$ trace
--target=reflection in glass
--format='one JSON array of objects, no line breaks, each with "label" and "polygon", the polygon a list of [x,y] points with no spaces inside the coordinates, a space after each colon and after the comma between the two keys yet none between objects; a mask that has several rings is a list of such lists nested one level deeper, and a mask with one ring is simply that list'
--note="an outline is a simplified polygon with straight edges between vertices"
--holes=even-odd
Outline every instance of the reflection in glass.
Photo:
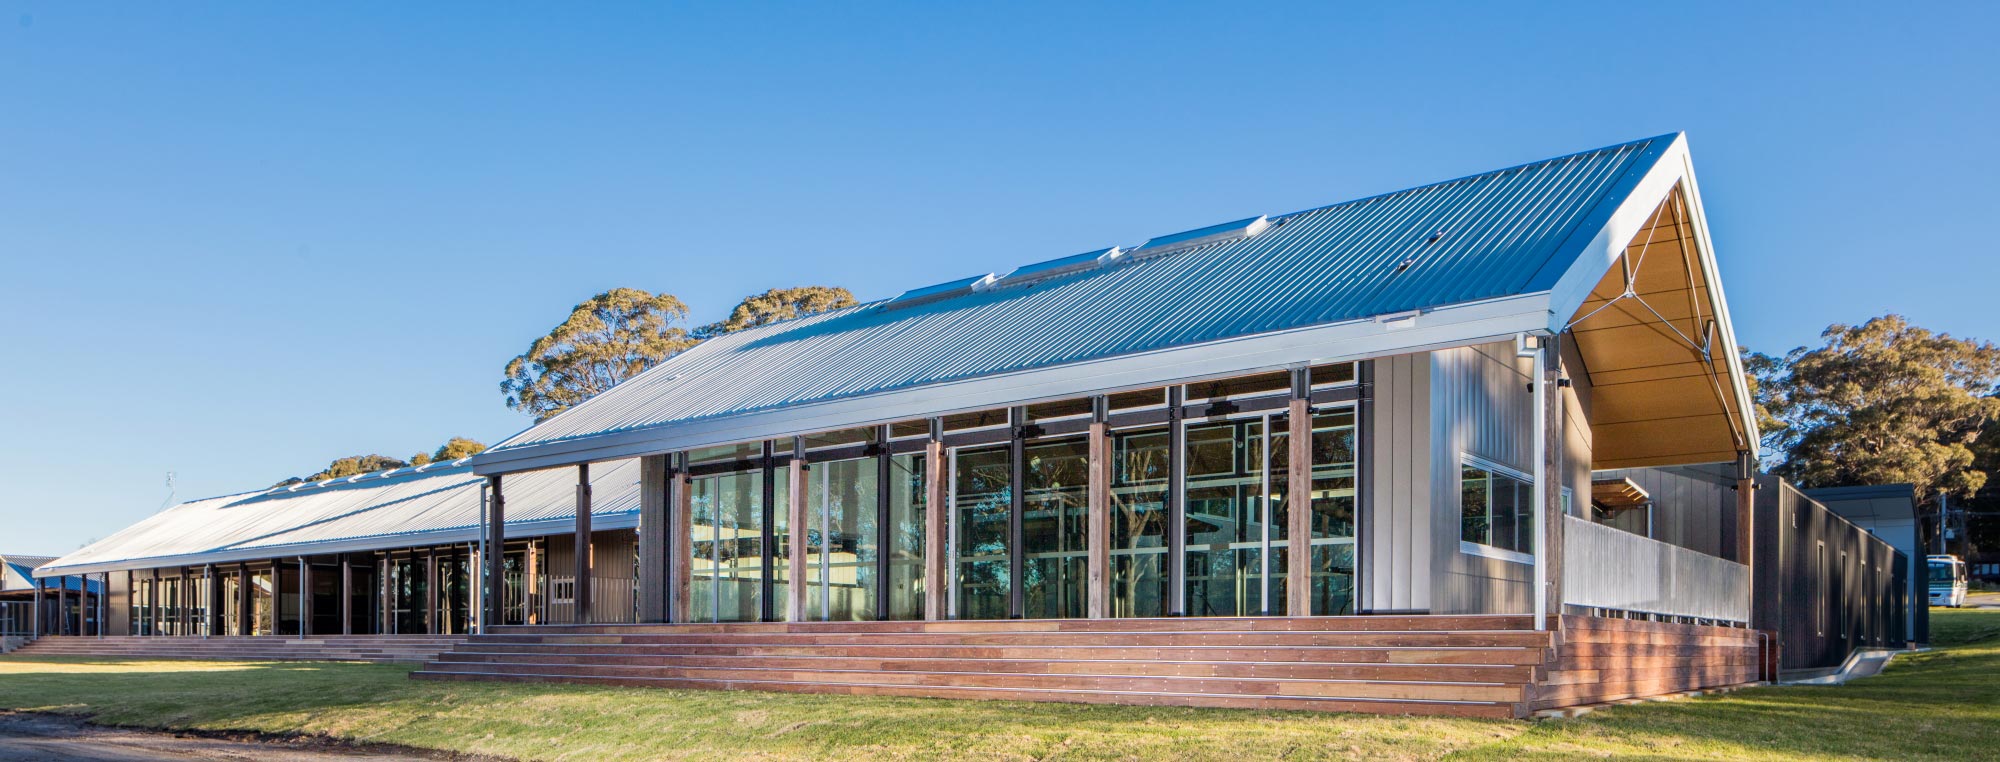
[{"label": "reflection in glass", "polygon": [[808,474],[807,579],[806,618],[810,620],[857,621],[875,619],[879,534],[877,525],[878,461],[871,457],[814,464]]},{"label": "reflection in glass", "polygon": [[[1186,428],[1185,571],[1186,613],[1191,616],[1244,616],[1283,612],[1283,564],[1272,552],[1284,547],[1284,524],[1272,512],[1272,483],[1283,481],[1282,471],[1274,473],[1264,435],[1271,426],[1283,424],[1268,417],[1194,425]],[[1283,436],[1275,444],[1282,449]]]},{"label": "reflection in glass", "polygon": [[889,610],[886,618],[896,620],[921,620],[925,616],[923,607],[925,530],[926,518],[925,459],[920,453],[892,456],[890,467],[888,544],[889,562]]},{"label": "reflection in glass", "polygon": [[1024,446],[1023,569],[1024,616],[1028,618],[1064,618],[1085,616],[1088,574],[1087,515],[1089,449],[1087,438],[1029,442]]},{"label": "reflection in glass", "polygon": [[1113,432],[1113,462],[1109,548],[1110,558],[1110,614],[1115,617],[1157,617],[1167,615],[1168,585],[1166,561],[1169,514],[1166,503],[1168,488],[1168,430],[1161,428]]},{"label": "reflection in glass", "polygon": [[760,620],[762,572],[762,470],[690,479],[692,563],[690,613],[693,622],[743,622]]},{"label": "reflection in glass", "polygon": [[957,450],[954,454],[954,496],[953,547],[957,619],[1003,619],[1008,617],[1010,588],[1008,523],[1012,494],[1010,484],[1011,459],[1008,446]]}]

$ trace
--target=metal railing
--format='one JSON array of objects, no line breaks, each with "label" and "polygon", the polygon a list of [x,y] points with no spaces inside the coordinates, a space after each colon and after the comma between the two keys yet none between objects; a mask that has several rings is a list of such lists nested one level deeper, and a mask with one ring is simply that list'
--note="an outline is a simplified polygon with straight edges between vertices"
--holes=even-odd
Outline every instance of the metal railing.
[{"label": "metal railing", "polygon": [[1562,595],[1565,605],[1647,614],[1746,623],[1750,615],[1749,569],[1745,565],[1665,543],[1572,516],[1564,516]]}]

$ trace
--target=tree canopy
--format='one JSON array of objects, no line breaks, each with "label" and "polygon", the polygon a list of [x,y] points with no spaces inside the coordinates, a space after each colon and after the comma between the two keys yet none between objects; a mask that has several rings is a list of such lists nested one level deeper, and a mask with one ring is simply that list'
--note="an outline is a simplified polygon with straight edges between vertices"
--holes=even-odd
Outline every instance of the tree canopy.
[{"label": "tree canopy", "polygon": [[1783,457],[1774,471],[1806,487],[1912,483],[1926,500],[1941,491],[1968,498],[1987,482],[1990,458],[1980,458],[1992,444],[1979,441],[2000,419],[2000,399],[1994,396],[2000,381],[2000,349],[1991,343],[1959,338],[1913,326],[1901,315],[1889,314],[1855,327],[1836,323],[1822,332],[1823,347],[1794,349],[1781,358],[1752,353],[1746,357],[1746,370],[1752,374],[1759,405],[1770,415],[1763,445]]},{"label": "tree canopy", "polygon": [[325,469],[303,478],[297,477],[290,478],[273,485],[278,486],[340,478],[396,468],[407,467],[410,463],[394,458],[377,454],[369,454],[339,458],[331,462]]},{"label": "tree canopy", "polygon": [[546,420],[699,343],[679,324],[687,318],[687,306],[674,296],[621,287],[596,296],[575,307],[569,317],[547,335],[534,340],[527,352],[508,362],[501,388],[509,408],[533,415],[538,421]]},{"label": "tree canopy", "polygon": [[441,461],[454,460],[476,454],[486,449],[485,445],[472,439],[461,437],[453,437],[432,453],[419,453],[408,461],[378,454],[358,455],[339,458],[331,462],[325,469],[305,477],[293,477],[279,482],[273,486],[281,486],[339,478]]},{"label": "tree canopy", "polygon": [[419,453],[411,458],[411,464],[420,466],[433,462],[446,462],[456,460],[480,453],[487,449],[486,445],[475,440],[463,437],[453,437],[432,453]]},{"label": "tree canopy", "polygon": [[749,296],[739,303],[725,320],[701,326],[695,332],[695,337],[704,339],[782,321],[854,306],[858,303],[848,289],[815,285],[784,289],[771,289],[761,294]]}]

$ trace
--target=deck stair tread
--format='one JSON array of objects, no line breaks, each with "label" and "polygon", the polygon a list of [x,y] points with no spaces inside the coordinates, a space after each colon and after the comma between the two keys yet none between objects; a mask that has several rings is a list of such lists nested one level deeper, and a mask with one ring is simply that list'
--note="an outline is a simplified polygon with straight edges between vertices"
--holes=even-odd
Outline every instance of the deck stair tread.
[{"label": "deck stair tread", "polygon": [[1554,651],[1553,634],[1532,630],[1529,617],[1396,617],[1282,619],[1069,620],[508,626],[457,644],[411,676],[416,679],[569,682],[609,685],[1068,701],[1160,705],[1220,706],[1519,717],[1533,696],[1533,683]]}]

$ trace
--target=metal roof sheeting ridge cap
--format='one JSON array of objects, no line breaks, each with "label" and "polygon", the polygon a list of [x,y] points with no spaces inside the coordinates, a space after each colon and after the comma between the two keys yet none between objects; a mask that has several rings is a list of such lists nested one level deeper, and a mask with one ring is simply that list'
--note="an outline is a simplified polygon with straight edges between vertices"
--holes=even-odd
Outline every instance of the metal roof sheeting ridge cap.
[{"label": "metal roof sheeting ridge cap", "polygon": [[1136,261],[1197,248],[1211,244],[1232,241],[1256,236],[1270,227],[1269,216],[1258,216],[1189,230],[1149,239],[1129,252],[1126,261]]}]

